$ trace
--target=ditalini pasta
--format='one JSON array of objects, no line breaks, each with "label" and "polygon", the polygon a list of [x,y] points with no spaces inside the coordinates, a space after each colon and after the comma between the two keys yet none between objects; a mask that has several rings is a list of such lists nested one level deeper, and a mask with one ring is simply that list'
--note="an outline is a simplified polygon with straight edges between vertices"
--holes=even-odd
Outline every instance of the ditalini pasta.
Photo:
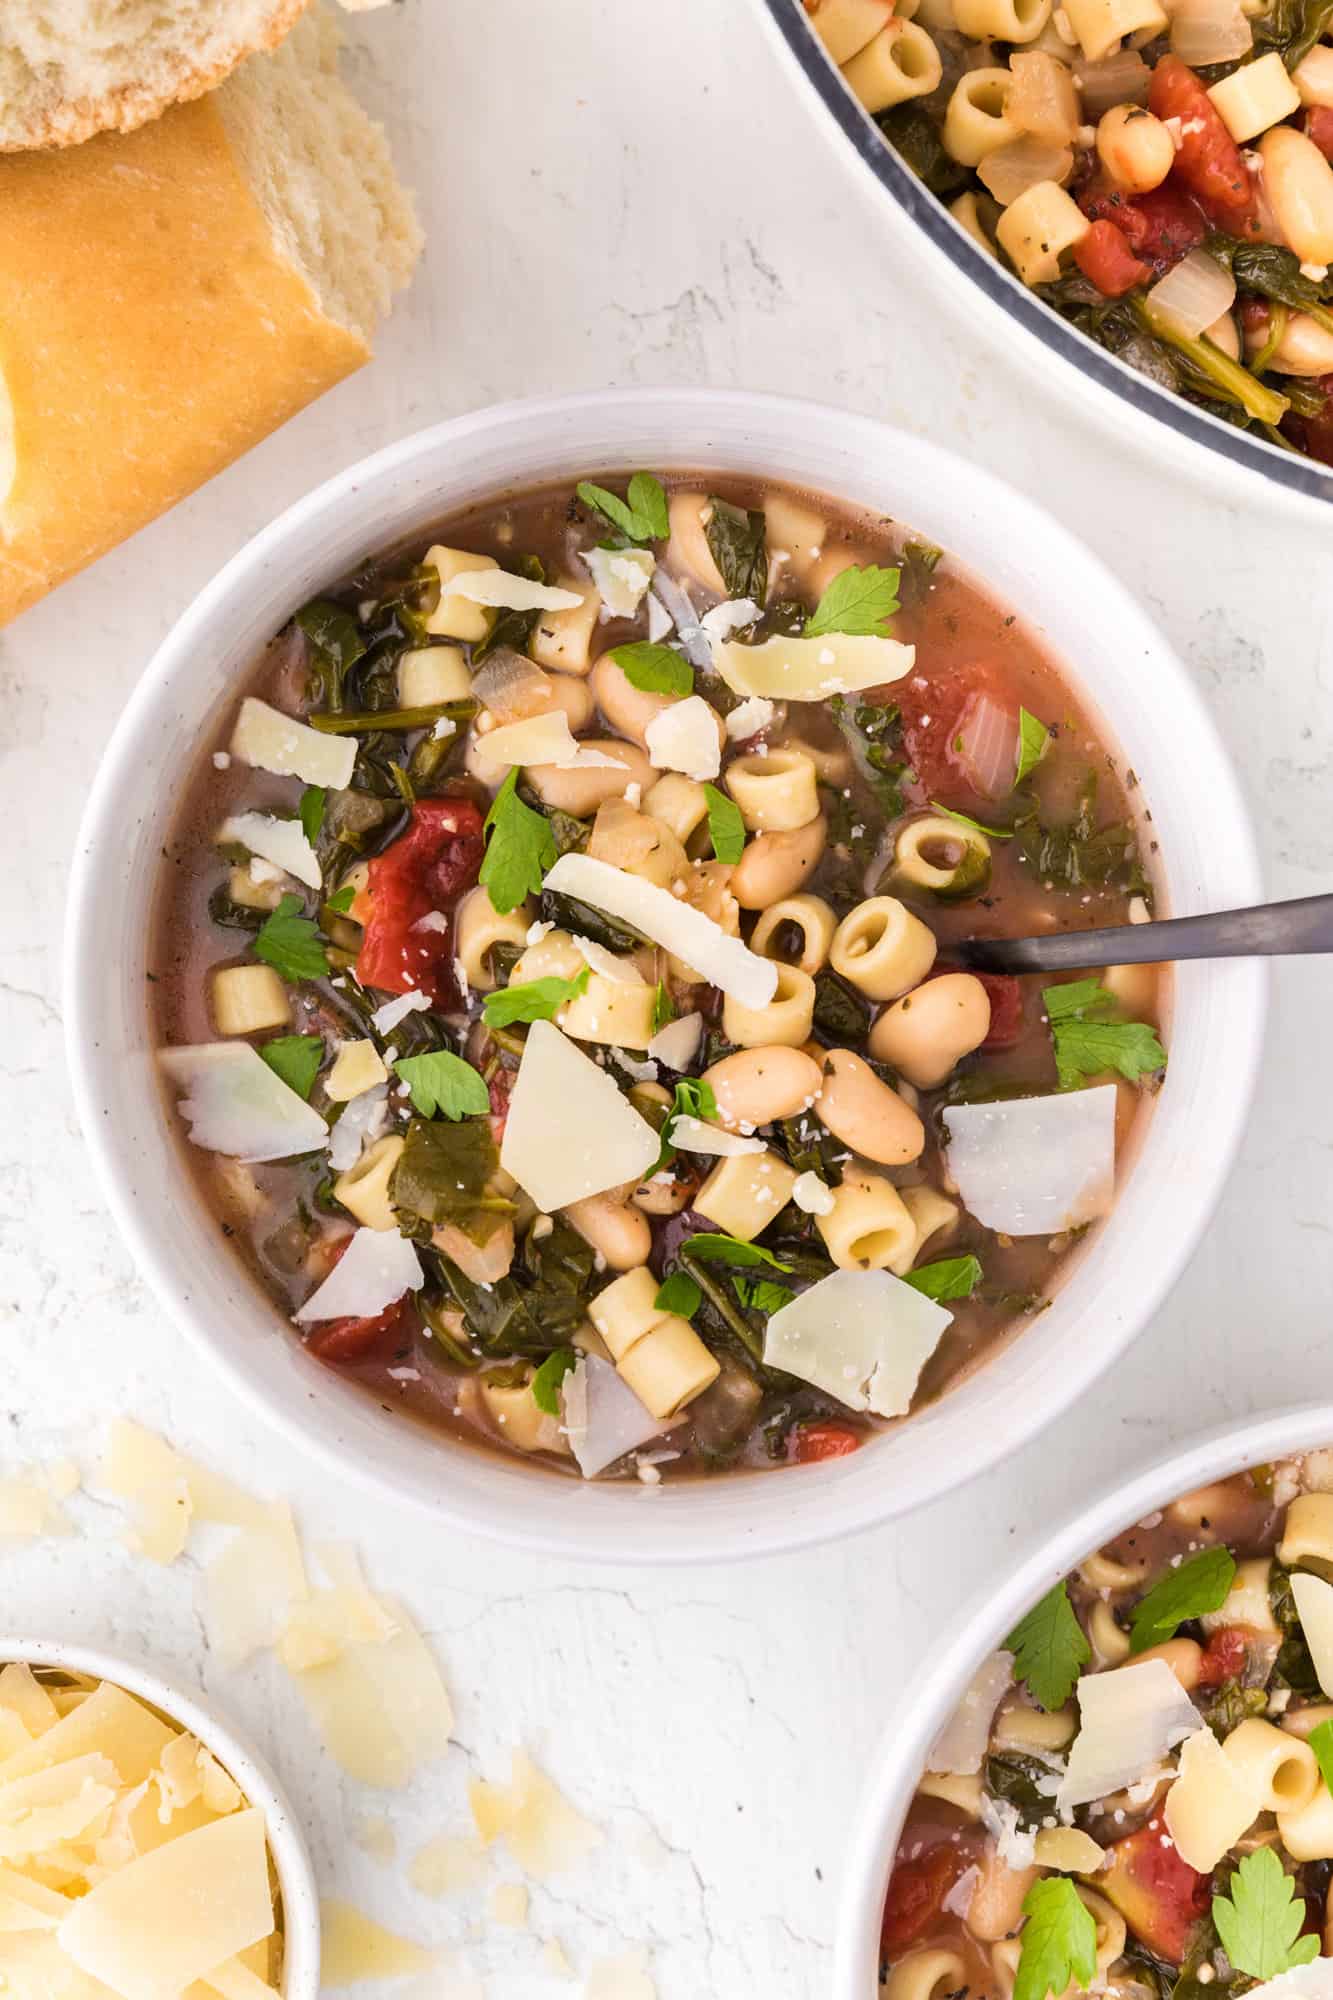
[{"label": "ditalini pasta", "polygon": [[1281,446],[1333,465],[1333,33],[1326,9],[1266,0],[1000,0],[909,0],[892,8],[845,6],[842,0],[789,0],[806,18],[861,106],[967,234],[1086,335],[1159,384]]},{"label": "ditalini pasta", "polygon": [[937,1992],[946,1959],[951,1990],[978,2000],[1071,2000],[1080,1990],[1151,2000],[1214,1992],[1327,1995],[1333,1971],[1333,1633],[1320,1614],[1333,1547],[1333,1451],[1324,1450],[1226,1478],[1139,1521],[1034,1605],[977,1672],[956,1715],[935,1743],[900,1837],[884,1904],[881,1980],[885,1992]]},{"label": "ditalini pasta", "polygon": [[[841,1456],[943,1391],[1051,1294],[1066,1258],[1114,1200],[1118,1148],[1163,1077],[1161,974],[1153,967],[1054,985],[961,972],[950,954],[967,935],[1150,919],[1153,885],[1117,764],[1023,625],[937,551],[827,498],[730,477],[717,484],[643,474],[499,500],[337,583],[279,631],[192,773],[165,866],[152,995],[167,1087],[203,1194],[277,1314],[273,1333],[447,1436],[533,1457],[553,1473],[651,1481]],[[841,0],[824,25],[843,43],[879,26],[902,76],[917,75],[885,0]],[[1041,0],[1011,0],[1035,42],[1047,34]],[[884,48],[862,74],[893,88]]]}]

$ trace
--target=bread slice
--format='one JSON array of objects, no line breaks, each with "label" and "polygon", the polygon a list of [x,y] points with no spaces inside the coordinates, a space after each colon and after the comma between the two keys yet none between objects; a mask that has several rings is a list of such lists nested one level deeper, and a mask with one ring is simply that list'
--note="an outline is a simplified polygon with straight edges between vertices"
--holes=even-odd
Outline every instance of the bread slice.
[{"label": "bread slice", "polygon": [[273,54],[252,57],[217,91],[127,135],[103,134],[82,147],[0,157],[0,624],[174,503],[367,359],[373,327],[413,268],[421,240],[409,200],[395,182],[383,132],[360,109],[337,77],[337,30],[316,11]]},{"label": "bread slice", "polygon": [[192,98],[219,84],[248,54],[275,46],[293,25],[310,0],[4,0],[0,7],[0,151],[79,143],[103,130],[129,131],[155,117],[176,101]]}]

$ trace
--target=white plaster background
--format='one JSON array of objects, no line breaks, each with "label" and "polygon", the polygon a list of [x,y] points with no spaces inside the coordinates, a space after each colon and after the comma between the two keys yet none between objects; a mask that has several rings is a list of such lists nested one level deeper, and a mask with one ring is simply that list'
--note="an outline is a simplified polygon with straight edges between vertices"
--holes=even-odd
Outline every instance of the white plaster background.
[{"label": "white plaster background", "polygon": [[[922,1673],[931,1640],[1024,1538],[1166,1440],[1249,1410],[1326,1392],[1333,1214],[1331,969],[1318,961],[1279,968],[1269,1049],[1245,1151],[1213,1228],[1166,1307],[1098,1395],[1013,1461],[916,1518],[849,1544],[732,1571],[594,1573],[449,1539],[417,1516],[335,1482],[242,1410],[152,1304],[111,1228],[86,1161],[62,1064],[58,949],[67,863],[87,782],[127,692],[165,630],[217,565],[276,510],[357,456],[436,418],[530,391],[694,381],[819,395],[935,437],[1041,499],[1139,589],[1184,656],[1230,744],[1256,817],[1271,891],[1291,896],[1331,886],[1333,682],[1326,533],[1220,499],[1113,445],[1033,389],[884,239],[866,183],[806,123],[807,108],[749,7],[735,0],[412,0],[353,23],[349,72],[388,124],[429,232],[429,256],[371,366],[176,511],[0,636],[5,852],[0,874],[0,1317],[0,1465],[95,1443],[108,1413],[127,1409],[256,1487],[290,1494],[309,1533],[356,1536],[381,1587],[403,1593],[439,1645],[459,1709],[459,1748],[404,1801],[368,1800],[342,1784],[266,1666],[227,1679],[205,1655],[186,1569],[156,1574],[122,1554],[105,1511],[83,1502],[92,1537],[7,1555],[0,1624],[126,1645],[200,1681],[269,1747],[307,1820],[324,1883],[425,1940],[462,1935],[481,1905],[429,1906],[347,1840],[347,1822],[366,1809],[399,1814],[405,1842],[462,1821],[465,1772],[500,1772],[510,1744],[525,1740],[613,1839],[596,1862],[534,1902],[538,1929],[558,1929],[579,1964],[620,1941],[649,1943],[663,2000],[820,2000],[827,1992],[841,1849],[870,1747],[893,1699]],[[500,1933],[477,1954],[495,1996],[523,2000],[557,1992],[527,1936]]]}]

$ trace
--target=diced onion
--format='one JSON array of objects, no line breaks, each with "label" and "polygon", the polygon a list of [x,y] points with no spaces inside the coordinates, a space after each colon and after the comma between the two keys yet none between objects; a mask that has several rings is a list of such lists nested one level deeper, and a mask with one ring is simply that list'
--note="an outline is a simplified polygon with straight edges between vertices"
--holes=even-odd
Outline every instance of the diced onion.
[{"label": "diced onion", "polygon": [[1083,114],[1089,123],[1095,123],[1105,111],[1121,104],[1147,104],[1151,72],[1138,50],[1126,49],[1094,62],[1078,59],[1074,63],[1074,75],[1081,88]]},{"label": "diced onion", "polygon": [[653,592],[675,624],[678,641],[689,660],[695,667],[712,668],[712,646],[708,634],[702,627],[699,616],[687,591],[663,566],[659,565],[654,577]]},{"label": "diced onion", "polygon": [[480,667],[473,679],[473,693],[499,724],[503,725],[524,718],[548,707],[550,702],[551,685],[546,675],[531,661],[511,648],[501,646]]},{"label": "diced onion", "polygon": [[958,751],[968,766],[976,788],[984,797],[1006,798],[1013,790],[1018,758],[1018,719],[1012,709],[996,702],[987,694],[982,694],[969,704],[958,734]]},{"label": "diced onion", "polygon": [[927,1758],[927,1770],[968,1776],[979,1771],[988,1746],[996,1709],[1013,1682],[1013,1655],[1006,1651],[998,1651],[987,1656],[975,1674],[952,1717],[936,1739]]},{"label": "diced onion", "polygon": [[1055,146],[1031,136],[1023,136],[988,153],[977,169],[979,177],[1002,207],[1008,207],[1029,189],[1041,183],[1051,182],[1061,186],[1069,177],[1073,164],[1073,153],[1068,147]]},{"label": "diced onion", "polygon": [[1152,288],[1148,295],[1152,311],[1165,316],[1175,328],[1188,337],[1196,337],[1231,309],[1236,295],[1236,283],[1232,273],[1203,249],[1194,249]]},{"label": "diced onion", "polygon": [[1233,60],[1248,53],[1253,45],[1252,30],[1238,0],[1185,0],[1171,18],[1170,41],[1172,52],[1192,67]]},{"label": "diced onion", "polygon": [[1040,50],[1014,53],[1010,59],[1011,82],[1005,101],[1005,117],[1023,133],[1055,147],[1073,145],[1081,121],[1078,95],[1068,66],[1053,56]]}]

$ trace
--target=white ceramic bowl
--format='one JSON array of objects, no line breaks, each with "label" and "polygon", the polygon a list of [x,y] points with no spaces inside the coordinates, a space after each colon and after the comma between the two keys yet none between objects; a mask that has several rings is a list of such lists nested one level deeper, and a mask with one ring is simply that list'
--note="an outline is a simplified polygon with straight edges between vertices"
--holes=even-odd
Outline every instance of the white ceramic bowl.
[{"label": "white ceramic bowl", "polygon": [[1178,662],[1122,584],[1039,508],[986,475],[922,441],[820,405],[732,392],[617,391],[492,408],[416,435],[332,480],[257,536],[197,599],[164,643],[125,711],[92,790],[75,851],[67,939],[67,1048],[83,1128],[116,1219],[163,1304],[205,1345],[231,1381],[292,1435],[462,1528],[572,1557],[656,1562],[713,1561],[788,1548],[866,1527],[927,1500],[1035,1435],[1101,1373],[1146,1321],[1184,1264],[1206,1222],[1242,1132],[1261,1041],[1267,984],[1257,962],[1182,968],[1176,985],[1170,1075],[1117,1208],[1045,1313],[961,1388],[874,1447],[802,1473],[683,1482],[647,1492],[566,1481],[497,1454],[457,1448],[384,1413],[375,1400],[306,1356],[282,1331],[190,1184],[154,1073],[144,995],[150,900],[183,775],[265,641],[303,601],[365,556],[488,494],[605,469],[741,470],[796,481],[895,515],[960,557],[1041,633],[1137,773],[1154,816],[1170,910],[1180,915],[1257,901],[1261,887],[1245,809],[1206,710]]},{"label": "white ceramic bowl", "polygon": [[319,1904],[314,1872],[303,1834],[273,1772],[255,1750],[196,1693],[190,1693],[140,1663],[96,1649],[0,1634],[0,1662],[61,1669],[115,1683],[179,1724],[207,1747],[234,1779],[249,1804],[261,1809],[282,1898],[284,1926],[283,2000],[318,2000],[320,1961]]},{"label": "white ceramic bowl", "polygon": [[796,74],[797,88],[817,125],[847,159],[859,162],[875,191],[884,228],[904,257],[915,259],[913,282],[927,272],[943,305],[985,329],[997,353],[1014,358],[1043,397],[1063,396],[1121,440],[1127,437],[1154,459],[1170,458],[1181,472],[1241,500],[1279,502],[1321,526],[1333,494],[1333,469],[1273,444],[1259,433],[1245,432],[1159,386],[1081,333],[1034,294],[1002,261],[981,248],[883,138],[874,120],[862,109],[810,27],[800,0],[756,0],[757,9]]},{"label": "white ceramic bowl", "polygon": [[950,1716],[978,1666],[1034,1603],[1089,1555],[1154,1510],[1206,1483],[1260,1463],[1333,1443],[1333,1404],[1309,1404],[1219,1428],[1157,1457],[1128,1481],[1102,1494],[1014,1569],[996,1592],[975,1600],[954,1622],[955,1636],[924,1661],[909,1699],[901,1700],[884,1733],[845,1858],[832,2000],[876,2000],[881,1920],[892,1855],[930,1746]]}]

